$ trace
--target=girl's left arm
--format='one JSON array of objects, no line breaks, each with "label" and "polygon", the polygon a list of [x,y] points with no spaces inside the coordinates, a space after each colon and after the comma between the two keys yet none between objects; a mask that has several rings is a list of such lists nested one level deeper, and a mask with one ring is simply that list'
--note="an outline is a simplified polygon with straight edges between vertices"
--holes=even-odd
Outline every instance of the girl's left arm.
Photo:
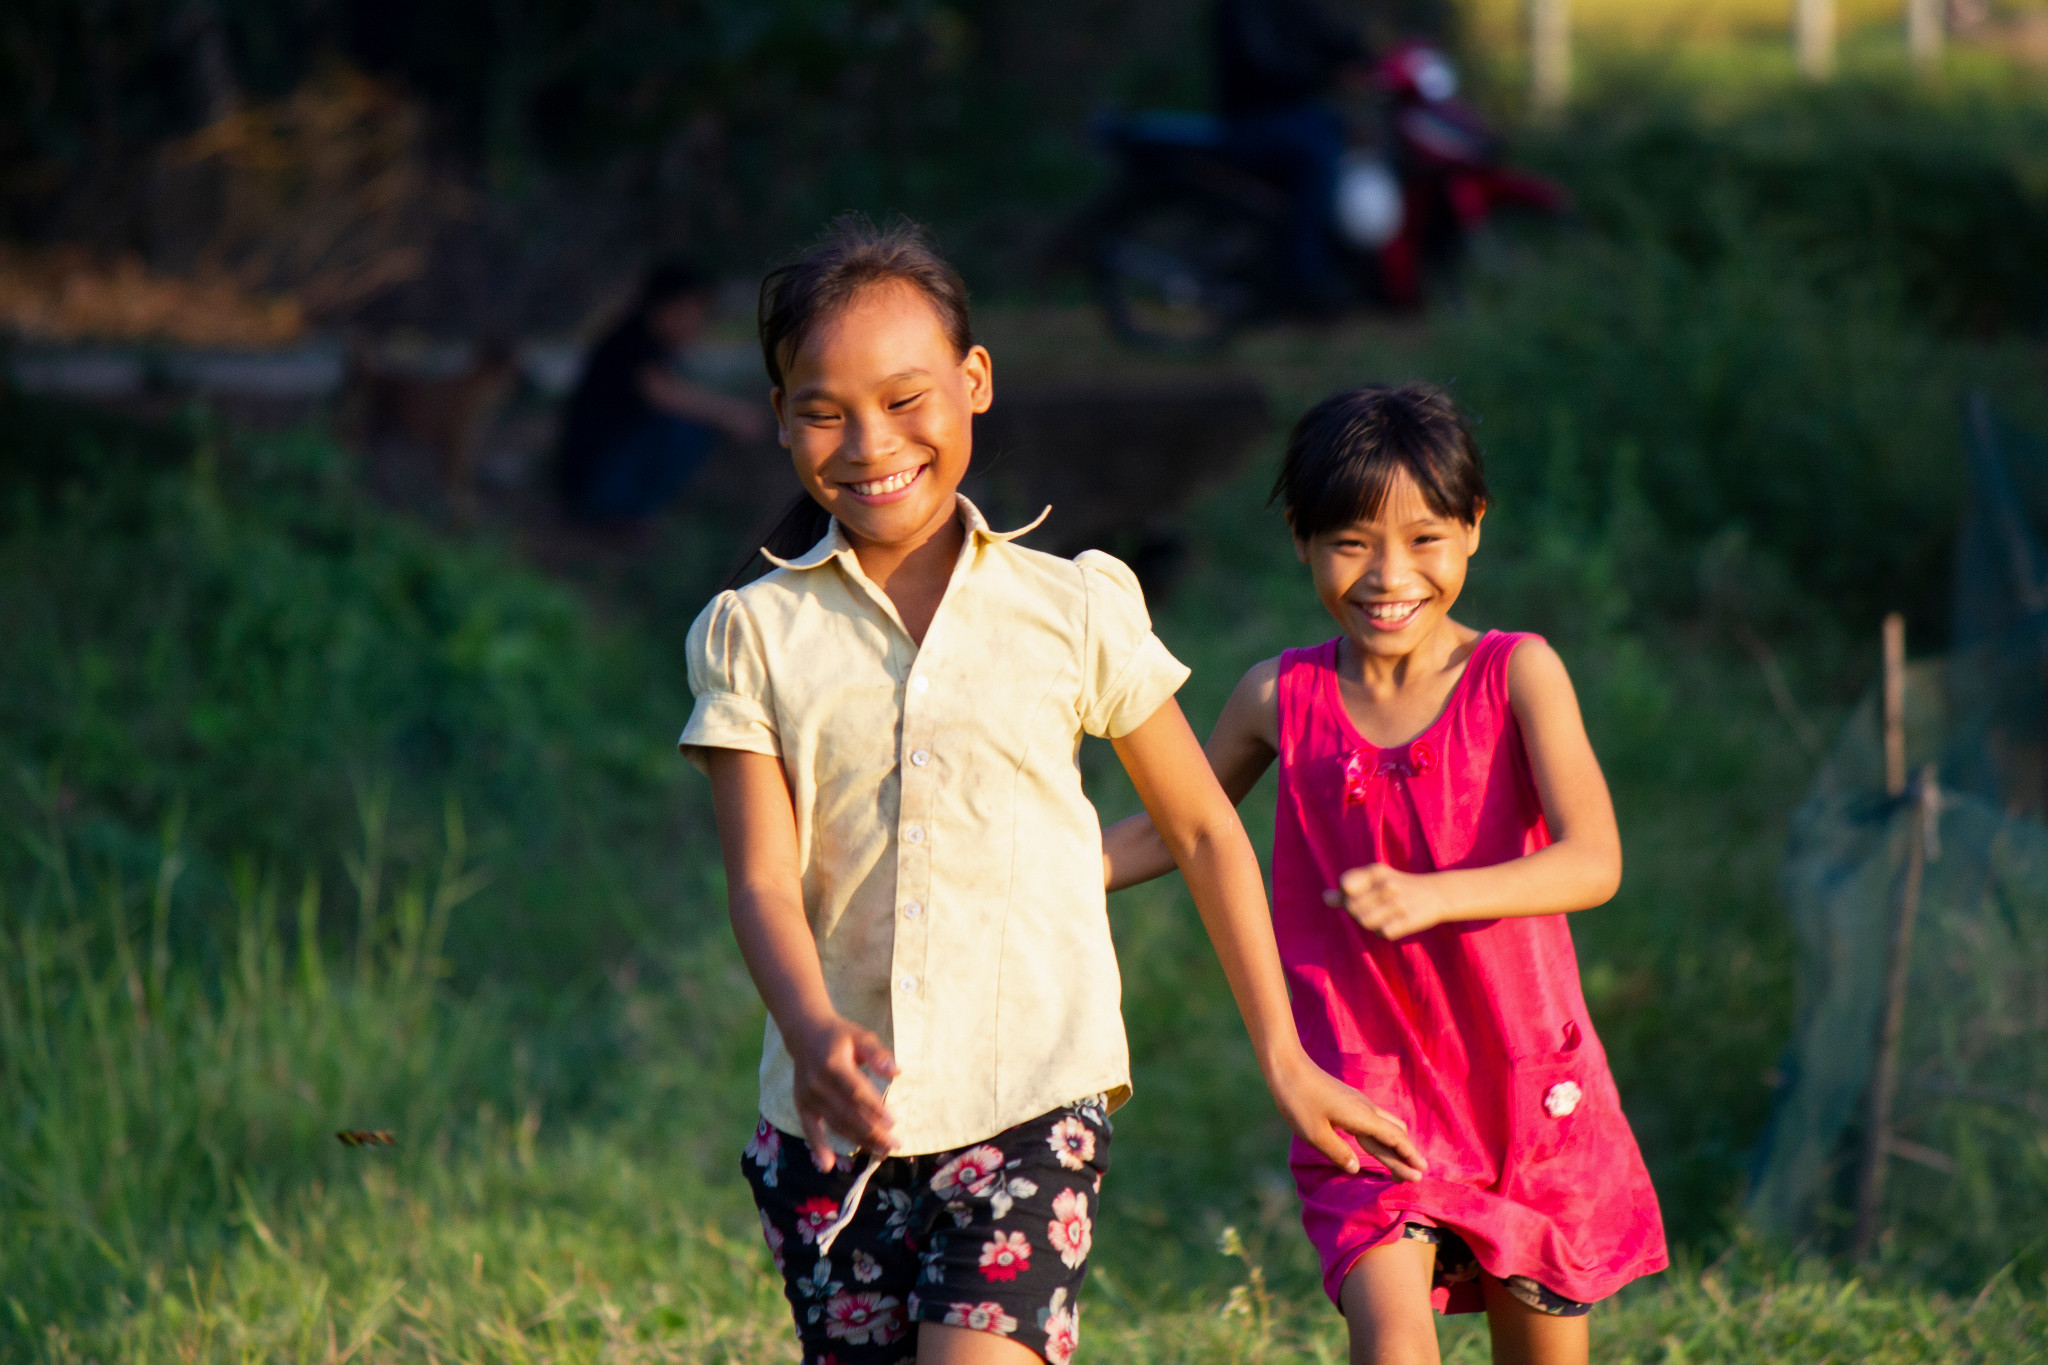
[{"label": "girl's left arm", "polygon": [[1395,940],[1439,923],[1576,911],[1606,903],[1619,888],[1622,864],[1621,846],[1610,794],[1586,733],[1572,684],[1559,656],[1542,640],[1527,640],[1517,647],[1509,662],[1509,694],[1553,843],[1535,853],[1492,866],[1431,873],[1406,873],[1378,864],[1348,870],[1325,896],[1331,905],[1342,905],[1363,927]]},{"label": "girl's left arm", "polygon": [[1338,1130],[1355,1134],[1365,1151],[1401,1180],[1419,1179],[1428,1166],[1401,1122],[1320,1069],[1302,1048],[1292,1014],[1266,899],[1262,872],[1233,804],[1224,793],[1177,703],[1169,699],[1148,719],[1113,743],[1159,834],[1183,873],[1246,1023],[1262,1071],[1279,1109],[1295,1131],[1342,1168],[1356,1173],[1360,1164]]}]

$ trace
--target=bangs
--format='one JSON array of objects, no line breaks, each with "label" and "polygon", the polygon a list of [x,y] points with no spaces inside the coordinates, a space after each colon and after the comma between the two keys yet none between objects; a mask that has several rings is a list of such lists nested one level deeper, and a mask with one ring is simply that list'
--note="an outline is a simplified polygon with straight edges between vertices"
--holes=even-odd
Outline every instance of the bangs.
[{"label": "bangs", "polygon": [[1425,505],[1436,517],[1468,523],[1476,519],[1476,507],[1470,515],[1461,515],[1461,503],[1432,462],[1378,452],[1357,460],[1345,462],[1333,471],[1326,496],[1319,500],[1317,523],[1298,532],[1307,537],[1380,517],[1403,473],[1412,480]]},{"label": "bangs", "polygon": [[1481,455],[1461,415],[1444,392],[1424,384],[1369,386],[1333,395],[1305,414],[1291,434],[1273,497],[1282,503],[1295,536],[1305,539],[1380,516],[1402,473],[1407,474],[1433,515],[1474,525],[1489,502]]}]

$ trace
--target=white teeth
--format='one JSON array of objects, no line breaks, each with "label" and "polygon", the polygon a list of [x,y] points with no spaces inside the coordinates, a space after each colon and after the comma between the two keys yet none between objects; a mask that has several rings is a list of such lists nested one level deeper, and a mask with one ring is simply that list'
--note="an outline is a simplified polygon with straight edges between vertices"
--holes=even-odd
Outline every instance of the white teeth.
[{"label": "white teeth", "polygon": [[1394,602],[1390,603],[1371,603],[1366,606],[1366,614],[1376,620],[1390,621],[1402,619],[1414,613],[1422,605],[1418,602]]},{"label": "white teeth", "polygon": [[874,496],[895,491],[907,486],[918,476],[920,468],[913,468],[882,479],[863,483],[855,483],[847,486],[855,493],[864,496]]}]

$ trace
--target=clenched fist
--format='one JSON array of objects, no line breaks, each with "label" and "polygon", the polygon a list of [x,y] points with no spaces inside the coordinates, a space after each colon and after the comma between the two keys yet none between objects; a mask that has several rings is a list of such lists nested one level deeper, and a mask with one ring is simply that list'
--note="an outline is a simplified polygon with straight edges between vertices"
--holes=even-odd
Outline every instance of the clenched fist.
[{"label": "clenched fist", "polygon": [[1338,887],[1324,891],[1325,904],[1343,909],[1364,928],[1391,941],[1409,936],[1452,918],[1452,909],[1437,874],[1403,872],[1378,863],[1347,870],[1340,876]]}]

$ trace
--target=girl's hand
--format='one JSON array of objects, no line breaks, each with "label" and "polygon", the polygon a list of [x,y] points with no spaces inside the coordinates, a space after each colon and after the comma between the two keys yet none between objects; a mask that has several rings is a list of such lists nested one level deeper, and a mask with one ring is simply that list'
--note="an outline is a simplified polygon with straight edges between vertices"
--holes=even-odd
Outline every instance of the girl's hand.
[{"label": "girl's hand", "polygon": [[898,1073],[894,1058],[874,1034],[843,1018],[833,1007],[802,898],[794,808],[785,771],[778,757],[748,751],[717,749],[709,751],[719,833],[726,863],[729,906],[736,940],[794,1062],[794,1099],[804,1136],[819,1170],[832,1171],[838,1163],[828,1144],[832,1131],[871,1151],[888,1153],[894,1146],[893,1128],[879,1091],[864,1071],[889,1079]]},{"label": "girl's hand", "polygon": [[1344,909],[1364,928],[1393,941],[1453,919],[1453,908],[1437,874],[1403,872],[1378,863],[1345,871],[1339,878],[1339,886],[1325,891],[1324,900],[1331,907]]},{"label": "girl's hand", "polygon": [[830,1172],[838,1161],[828,1142],[832,1131],[870,1152],[887,1154],[894,1146],[893,1125],[880,1093],[863,1069],[891,1079],[898,1071],[892,1054],[873,1033],[835,1014],[801,1040],[789,1039],[795,1068],[794,1100],[812,1156],[820,1171]]},{"label": "girl's hand", "polygon": [[1297,1060],[1268,1080],[1278,1107],[1294,1131],[1339,1167],[1355,1175],[1359,1169],[1358,1157],[1340,1135],[1340,1131],[1354,1135],[1367,1154],[1382,1162],[1396,1179],[1409,1182],[1423,1178],[1429,1166],[1401,1121],[1384,1111],[1359,1092],[1330,1076],[1305,1055],[1297,1053]]}]

